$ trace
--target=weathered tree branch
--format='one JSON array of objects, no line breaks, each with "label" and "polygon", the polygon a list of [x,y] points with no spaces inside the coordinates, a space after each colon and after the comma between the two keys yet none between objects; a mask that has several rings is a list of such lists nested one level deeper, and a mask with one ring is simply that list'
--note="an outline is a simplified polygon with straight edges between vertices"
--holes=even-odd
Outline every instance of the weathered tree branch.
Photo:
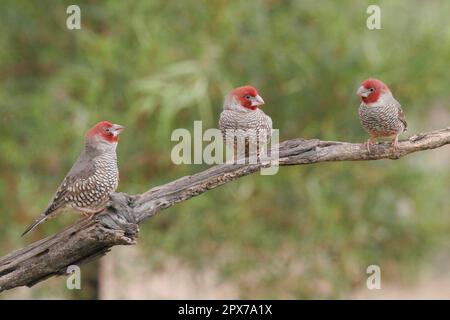
[{"label": "weathered tree branch", "polygon": [[[129,195],[121,192],[111,195],[111,205],[91,221],[81,220],[61,232],[29,245],[0,258],[0,292],[9,289],[20,286],[31,286],[54,275],[65,274],[69,265],[79,264],[103,255],[109,251],[112,246],[134,244],[139,230],[138,225],[158,212],[179,202],[187,200],[204,192],[260,170],[273,164],[270,159],[263,159],[260,164],[217,165],[195,175],[187,176],[137,195]],[[400,142],[397,152],[393,154],[388,143],[379,144],[371,148],[371,154],[367,152],[362,144],[342,142],[296,139],[285,141],[279,145],[279,165],[298,165],[329,161],[348,161],[390,159],[397,159],[414,152],[441,147],[450,143],[450,126],[448,128],[415,135],[406,140]]]}]

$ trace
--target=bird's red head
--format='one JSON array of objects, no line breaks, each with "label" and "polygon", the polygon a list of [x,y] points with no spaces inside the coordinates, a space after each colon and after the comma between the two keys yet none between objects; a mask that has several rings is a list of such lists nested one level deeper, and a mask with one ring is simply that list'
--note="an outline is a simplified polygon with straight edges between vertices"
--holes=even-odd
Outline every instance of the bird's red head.
[{"label": "bird's red head", "polygon": [[107,121],[101,121],[94,126],[87,132],[86,137],[87,138],[91,138],[98,137],[106,141],[111,143],[118,142],[119,138],[119,135],[124,128],[123,126],[117,124],[113,124]]},{"label": "bird's red head", "polygon": [[264,104],[264,101],[255,88],[251,86],[244,86],[236,88],[232,91],[231,90],[231,95],[235,97],[242,107],[252,110],[255,110],[260,106]]},{"label": "bird's red head", "polygon": [[390,92],[389,88],[381,81],[377,79],[371,78],[364,80],[357,92],[357,95],[359,95],[364,103],[372,103],[378,101],[379,98],[382,94]]}]

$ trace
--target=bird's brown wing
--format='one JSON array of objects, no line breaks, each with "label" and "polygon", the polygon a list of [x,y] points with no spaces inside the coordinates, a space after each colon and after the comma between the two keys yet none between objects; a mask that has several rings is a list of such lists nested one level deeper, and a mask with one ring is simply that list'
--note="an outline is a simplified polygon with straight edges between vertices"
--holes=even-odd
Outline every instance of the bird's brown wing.
[{"label": "bird's brown wing", "polygon": [[43,215],[47,216],[50,215],[57,210],[64,207],[66,202],[65,198],[76,195],[76,190],[83,186],[87,182],[86,180],[94,174],[95,170],[94,163],[86,157],[83,152],[77,160],[57,190],[52,200],[47,208],[44,212]]},{"label": "bird's brown wing", "polygon": [[95,172],[95,167],[93,161],[88,159],[89,158],[84,151],[79,157],[57,190],[46,210],[36,219],[33,222],[21,235],[24,236],[40,224],[57,213],[59,209],[62,209],[66,206],[66,197],[74,197],[76,193],[75,190],[83,187],[89,177],[91,177]]},{"label": "bird's brown wing", "polygon": [[401,107],[401,105],[398,101],[394,99],[394,103],[398,111],[398,119],[403,123],[404,127],[404,131],[406,131],[408,126],[407,123],[405,115]]},{"label": "bird's brown wing", "polygon": [[44,212],[43,215],[48,216],[55,212],[59,209],[63,208],[66,202],[65,199],[71,193],[71,187],[75,185],[77,181],[73,176],[67,176],[63,181],[54,195],[52,199],[52,200],[47,208]]},{"label": "bird's brown wing", "polygon": [[407,129],[408,124],[407,126],[407,124],[405,115],[402,109],[400,107],[398,113],[399,120],[403,123],[404,127],[404,131],[408,130]]},{"label": "bird's brown wing", "polygon": [[46,210],[33,221],[22,234],[22,237],[31,231],[40,224],[53,216],[55,216],[59,209],[63,209],[66,204],[66,197],[71,196],[69,195],[73,193],[70,188],[77,183],[79,179],[72,175],[68,175],[63,181],[56,192]]}]

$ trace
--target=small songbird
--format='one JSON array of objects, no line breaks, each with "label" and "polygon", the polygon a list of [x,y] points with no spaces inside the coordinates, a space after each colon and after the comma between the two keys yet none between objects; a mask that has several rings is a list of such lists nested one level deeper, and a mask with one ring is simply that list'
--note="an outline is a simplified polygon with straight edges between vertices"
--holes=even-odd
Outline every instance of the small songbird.
[{"label": "small songbird", "polygon": [[85,144],[84,149],[71,169],[57,190],[52,200],[45,211],[28,227],[22,235],[23,236],[32,230],[41,223],[67,210],[73,209],[91,217],[104,209],[109,199],[110,194],[116,190],[119,180],[119,173],[117,162],[116,148],[119,140],[119,135],[124,128],[123,126],[105,121],[101,121],[89,130],[85,137]]},{"label": "small songbird", "polygon": [[366,143],[366,148],[370,153],[370,146],[376,138],[393,138],[392,148],[395,153],[397,147],[399,135],[407,130],[407,124],[405,116],[400,104],[393,96],[388,87],[381,81],[377,79],[370,78],[365,80],[356,92],[361,99],[361,103],[359,107],[359,116],[361,125],[371,136]]},{"label": "small songbird", "polygon": [[[219,121],[219,126],[224,138],[226,145],[234,148],[234,161],[236,161],[238,156],[239,150],[245,150],[245,157],[249,154],[251,150],[256,150],[258,158],[264,147],[268,142],[272,133],[272,119],[263,112],[260,108],[264,103],[263,99],[255,88],[251,86],[243,86],[233,89],[225,98],[223,108]],[[238,144],[245,147],[238,149]]]}]

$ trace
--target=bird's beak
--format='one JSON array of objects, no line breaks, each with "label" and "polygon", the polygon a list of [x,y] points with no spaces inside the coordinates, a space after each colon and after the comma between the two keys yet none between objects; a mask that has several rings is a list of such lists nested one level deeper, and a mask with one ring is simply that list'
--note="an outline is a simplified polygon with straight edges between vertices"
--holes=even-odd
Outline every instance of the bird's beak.
[{"label": "bird's beak", "polygon": [[114,136],[118,136],[125,128],[122,126],[117,124],[113,124],[111,132],[112,132]]},{"label": "bird's beak", "polygon": [[260,106],[266,103],[264,102],[263,98],[259,95],[255,96],[257,97],[252,98],[251,103],[252,106]]},{"label": "bird's beak", "polygon": [[370,90],[365,88],[364,86],[360,86],[356,93],[358,96],[363,97],[367,97],[369,96],[371,92]]}]

